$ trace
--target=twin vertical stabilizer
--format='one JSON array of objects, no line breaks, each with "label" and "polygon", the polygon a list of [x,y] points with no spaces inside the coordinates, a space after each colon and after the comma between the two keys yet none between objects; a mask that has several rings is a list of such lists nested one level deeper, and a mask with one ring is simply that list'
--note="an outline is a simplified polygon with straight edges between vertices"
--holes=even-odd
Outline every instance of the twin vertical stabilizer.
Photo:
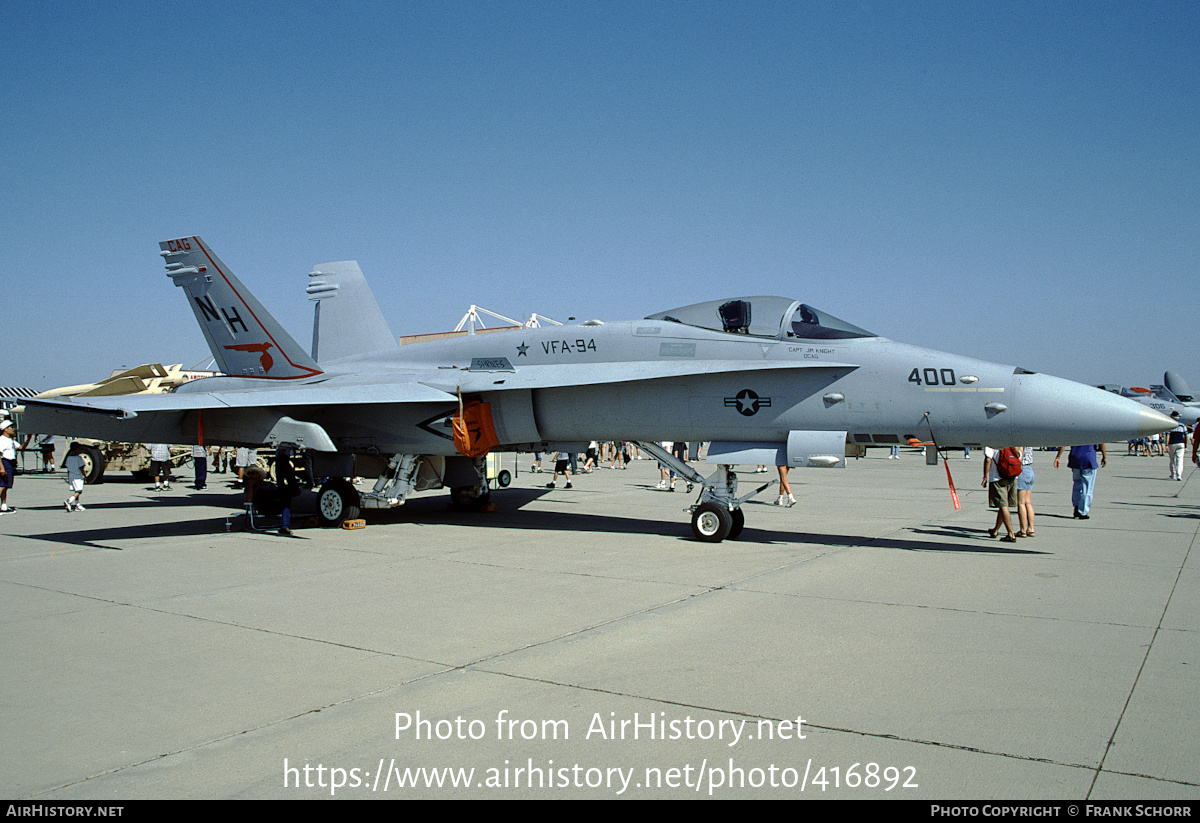
[{"label": "twin vertical stabilizer", "polygon": [[310,280],[306,290],[310,300],[315,301],[312,346],[312,358],[324,364],[344,357],[396,348],[398,344],[391,332],[356,261],[342,261],[316,265],[309,275]]},{"label": "twin vertical stabilizer", "polygon": [[316,363],[279,324],[199,237],[187,237],[159,243],[168,274],[176,284],[184,289],[220,371],[232,376],[287,380],[299,379],[320,374],[321,370]]}]

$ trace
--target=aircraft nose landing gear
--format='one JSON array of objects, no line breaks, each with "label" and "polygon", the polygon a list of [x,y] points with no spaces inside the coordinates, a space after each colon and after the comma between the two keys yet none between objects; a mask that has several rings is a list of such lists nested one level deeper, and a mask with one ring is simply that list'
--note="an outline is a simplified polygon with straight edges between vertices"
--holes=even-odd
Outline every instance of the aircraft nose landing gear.
[{"label": "aircraft nose landing gear", "polygon": [[731,510],[718,503],[704,502],[695,507],[692,518],[692,530],[696,539],[705,542],[719,542],[725,539],[736,539],[740,534],[744,526],[744,513],[742,509],[736,508]]},{"label": "aircraft nose landing gear", "polygon": [[704,478],[688,464],[678,460],[657,444],[642,442],[637,445],[664,465],[671,467],[676,473],[702,487],[697,503],[689,509],[692,515],[692,531],[695,538],[703,542],[720,542],[725,539],[736,539],[744,529],[745,516],[740,504],[779,481],[765,483],[741,498],[737,497],[738,480],[732,466],[721,464],[712,476]]}]

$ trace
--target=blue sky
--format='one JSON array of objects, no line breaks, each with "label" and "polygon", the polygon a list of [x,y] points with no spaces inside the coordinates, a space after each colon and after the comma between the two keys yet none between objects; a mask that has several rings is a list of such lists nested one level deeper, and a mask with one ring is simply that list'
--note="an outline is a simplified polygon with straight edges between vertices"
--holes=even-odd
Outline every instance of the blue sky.
[{"label": "blue sky", "polygon": [[171,3],[0,0],[5,22],[0,29],[0,177],[7,200],[0,221],[9,332],[0,383],[43,389],[101,378],[118,365],[201,361],[208,351],[182,295],[163,274],[157,241],[195,233],[203,237],[296,337],[307,345],[312,324],[304,277],[316,262],[358,259],[396,335],[450,329],[472,303],[515,317],[630,319],[680,305],[739,294],[791,295],[887,337],[1090,382],[1157,383],[1167,368],[1200,385],[1195,309],[1200,237],[1200,6],[1193,2],[509,2]]}]

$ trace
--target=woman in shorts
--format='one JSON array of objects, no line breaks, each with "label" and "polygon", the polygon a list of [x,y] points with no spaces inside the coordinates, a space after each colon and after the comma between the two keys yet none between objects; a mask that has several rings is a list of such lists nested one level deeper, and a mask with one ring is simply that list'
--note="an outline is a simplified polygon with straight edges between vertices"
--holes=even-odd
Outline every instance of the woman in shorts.
[{"label": "woman in shorts", "polygon": [[1030,538],[1035,537],[1034,526],[1034,513],[1032,505],[1032,490],[1035,478],[1032,467],[1033,455],[1033,447],[1026,446],[1021,449],[1022,472],[1017,479],[1017,486],[1019,529],[1015,536]]}]

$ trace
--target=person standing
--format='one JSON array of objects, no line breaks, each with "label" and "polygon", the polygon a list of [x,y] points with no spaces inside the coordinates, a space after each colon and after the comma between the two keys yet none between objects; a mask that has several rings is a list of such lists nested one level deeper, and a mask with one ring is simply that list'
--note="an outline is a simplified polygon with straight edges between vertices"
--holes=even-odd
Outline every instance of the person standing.
[{"label": "person standing", "polygon": [[1170,480],[1181,481],[1188,433],[1187,426],[1180,422],[1180,415],[1178,411],[1171,411],[1171,417],[1177,422],[1178,426],[1167,434]]},{"label": "person standing", "polygon": [[206,487],[206,482],[208,466],[208,451],[203,445],[192,445],[192,452],[195,474],[195,480],[194,489],[203,491]]},{"label": "person standing", "polygon": [[151,472],[155,482],[154,491],[160,491],[169,490],[170,464],[170,453],[168,444],[157,443],[149,445],[151,460]]},{"label": "person standing", "polygon": [[281,517],[278,532],[281,536],[293,536],[290,528],[293,500],[299,494],[300,486],[295,471],[293,460],[295,453],[294,448],[289,445],[282,445],[276,450],[275,461],[275,476],[282,506]]},{"label": "person standing", "polygon": [[252,455],[252,450],[246,447],[237,447],[235,459],[237,474],[237,478],[235,482],[235,486],[239,486],[243,483],[245,473],[256,461],[256,452]]},{"label": "person standing", "polygon": [[569,473],[570,463],[569,455],[565,452],[559,451],[556,456],[554,476],[546,488],[551,489],[555,489],[557,478],[561,473],[566,482],[564,488],[571,489],[572,487],[571,477]]},{"label": "person standing", "polygon": [[85,510],[80,501],[80,497],[84,486],[84,465],[81,446],[76,442],[71,442],[67,456],[63,462],[63,466],[67,473],[67,482],[69,490],[68,498],[64,501],[67,512],[75,511],[77,512]]},{"label": "person standing", "polygon": [[775,504],[779,506],[790,507],[796,504],[788,478],[788,471],[789,467],[785,464],[781,464],[776,466],[779,476],[779,485],[780,493]]},{"label": "person standing", "polygon": [[[1017,505],[1016,478],[1020,473],[1020,457],[1016,456],[1017,464],[1014,470],[1009,467],[1014,450],[1010,448],[1000,449],[984,447],[983,477],[981,485],[989,489],[989,506],[997,509],[995,526],[987,531],[991,537],[997,537],[1002,526],[1006,531],[1006,535],[1001,538],[1001,542],[1016,542],[1010,510]],[[1004,462],[1004,471],[1001,466],[1002,458]]]},{"label": "person standing", "polygon": [[[687,463],[687,444],[683,441],[663,441],[660,445],[680,462]],[[676,474],[673,469],[659,463],[661,481],[656,488],[661,489],[668,489],[674,493],[676,487]],[[692,491],[693,483],[685,479],[687,493]],[[669,478],[669,488],[667,483]]]},{"label": "person standing", "polygon": [[[670,490],[674,492],[675,478],[674,472],[666,465],[661,462],[657,464],[660,471],[660,480],[656,487],[657,489],[664,490],[668,488],[668,478],[670,482]],[[669,453],[672,451],[673,445],[672,441],[661,441],[657,443],[663,450]]]},{"label": "person standing", "polygon": [[42,473],[51,473],[55,471],[55,461],[54,457],[55,447],[55,436],[43,434],[35,437],[31,435],[26,436],[24,445],[23,443],[21,450],[27,449],[30,442],[33,441],[40,452],[43,464]]},{"label": "person standing", "polygon": [[15,508],[9,507],[7,503],[8,493],[13,486],[15,475],[15,464],[17,444],[15,427],[11,419],[5,418],[0,423],[0,515],[15,511]]},{"label": "person standing", "polygon": [[[1089,512],[1093,497],[1095,477],[1097,469],[1106,466],[1106,444],[1074,446],[1070,448],[1067,466],[1072,469],[1073,479],[1072,501],[1074,508],[1073,516],[1077,519],[1089,519]],[[1054,461],[1054,467],[1059,469],[1061,458],[1066,447],[1060,447]]]},{"label": "person standing", "polygon": [[1019,527],[1016,537],[1031,538],[1035,536],[1034,525],[1034,513],[1032,505],[1032,490],[1035,479],[1034,472],[1032,468],[1033,456],[1033,448],[1028,445],[1020,449],[1022,470],[1016,481]]},{"label": "person standing", "polygon": [[616,468],[626,469],[629,461],[628,445],[626,441],[614,441],[613,446],[613,450],[612,461],[610,465],[610,469],[618,469]]}]

